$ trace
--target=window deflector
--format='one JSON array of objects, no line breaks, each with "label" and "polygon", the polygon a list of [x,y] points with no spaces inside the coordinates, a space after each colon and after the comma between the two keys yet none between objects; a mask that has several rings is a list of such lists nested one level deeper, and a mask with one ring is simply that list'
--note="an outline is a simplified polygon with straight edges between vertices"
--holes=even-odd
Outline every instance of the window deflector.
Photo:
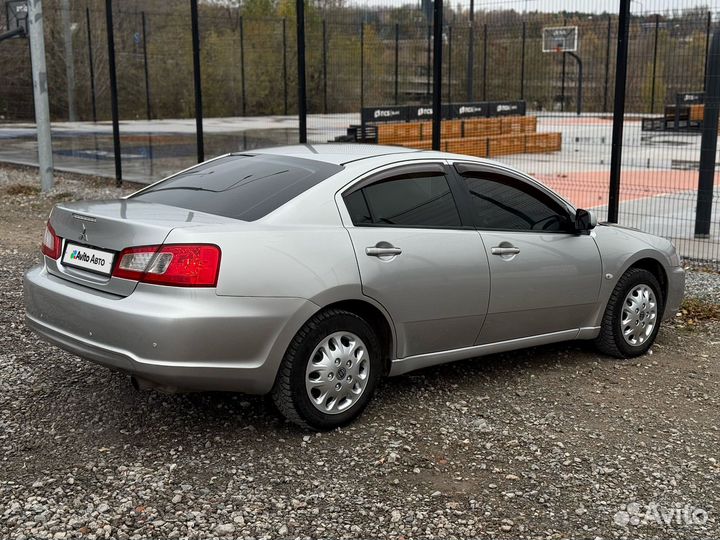
[{"label": "window deflector", "polygon": [[485,173],[499,175],[507,178],[515,182],[521,183],[539,192],[544,196],[548,198],[565,211],[569,217],[574,216],[576,209],[571,203],[552,191],[541,183],[529,177],[519,174],[513,174],[513,171],[508,170],[501,167],[476,163],[462,162],[453,162],[453,167],[461,178],[466,178],[469,173]]},{"label": "window deflector", "polygon": [[362,189],[372,184],[399,177],[411,174],[424,174],[430,176],[446,175],[447,171],[442,163],[423,163],[419,164],[404,165],[384,170],[376,174],[371,175],[357,183],[341,194],[343,197],[347,196],[358,190]]}]

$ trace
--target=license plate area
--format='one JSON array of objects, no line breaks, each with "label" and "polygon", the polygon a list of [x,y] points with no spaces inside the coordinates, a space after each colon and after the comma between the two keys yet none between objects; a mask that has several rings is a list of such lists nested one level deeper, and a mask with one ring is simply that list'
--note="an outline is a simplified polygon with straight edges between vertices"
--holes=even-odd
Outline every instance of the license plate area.
[{"label": "license plate area", "polygon": [[105,276],[109,276],[112,271],[115,254],[114,252],[87,246],[70,242],[67,242],[62,257],[62,264],[69,267],[83,270]]}]

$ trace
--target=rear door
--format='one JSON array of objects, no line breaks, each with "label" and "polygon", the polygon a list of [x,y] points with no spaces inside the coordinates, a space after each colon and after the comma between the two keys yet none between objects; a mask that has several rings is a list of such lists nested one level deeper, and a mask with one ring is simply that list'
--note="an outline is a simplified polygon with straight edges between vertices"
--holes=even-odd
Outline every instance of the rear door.
[{"label": "rear door", "polygon": [[456,199],[460,191],[457,179],[449,175],[445,163],[431,162],[390,168],[361,180],[343,193],[339,202],[348,213],[342,212],[356,253],[364,293],[382,304],[392,316],[398,338],[397,353],[399,357],[465,347],[473,345],[484,320],[489,298],[489,274],[487,257],[480,237],[471,224],[462,222]]},{"label": "rear door", "polygon": [[597,307],[602,271],[599,251],[592,235],[571,233],[571,208],[550,192],[534,182],[501,169],[483,165],[455,164],[470,197],[475,223],[483,239],[489,262],[491,278],[491,292],[487,318],[477,343],[482,344],[576,329],[589,324]]}]

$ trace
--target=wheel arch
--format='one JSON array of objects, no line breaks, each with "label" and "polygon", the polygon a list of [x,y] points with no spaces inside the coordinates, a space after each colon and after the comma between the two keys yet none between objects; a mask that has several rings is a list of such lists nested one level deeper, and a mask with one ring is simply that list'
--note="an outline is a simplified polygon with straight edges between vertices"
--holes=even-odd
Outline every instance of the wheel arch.
[{"label": "wheel arch", "polygon": [[646,270],[653,274],[660,284],[663,301],[663,311],[666,302],[668,291],[668,278],[667,273],[662,263],[658,259],[651,257],[644,257],[632,263],[629,267],[624,270],[623,274],[633,268],[638,268]]},{"label": "wheel arch", "polygon": [[390,364],[394,356],[395,338],[394,327],[388,315],[380,308],[369,301],[357,299],[349,299],[339,301],[323,306],[318,312],[330,309],[341,309],[355,314],[361,317],[371,325],[376,332],[382,348],[382,356],[385,374],[389,372]]}]

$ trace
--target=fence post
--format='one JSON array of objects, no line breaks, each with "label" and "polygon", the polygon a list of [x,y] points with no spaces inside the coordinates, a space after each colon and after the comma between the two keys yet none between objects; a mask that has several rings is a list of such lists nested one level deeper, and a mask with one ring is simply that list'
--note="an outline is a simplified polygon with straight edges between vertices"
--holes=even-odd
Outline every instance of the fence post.
[{"label": "fence post", "polygon": [[64,49],[64,54],[66,77],[68,117],[69,121],[74,122],[78,120],[76,102],[76,84],[74,60],[73,40],[72,35],[73,31],[71,27],[70,14],[70,4],[69,0],[61,0],[61,20],[63,29]]},{"label": "fence post", "polygon": [[149,75],[148,62],[147,49],[146,18],[145,13],[143,10],[141,14],[142,29],[143,53],[145,85],[146,103],[146,112],[147,120],[152,120],[150,90]]},{"label": "fence post", "polygon": [[361,110],[364,105],[365,101],[364,96],[364,80],[365,76],[364,69],[365,65],[364,60],[364,22],[361,22],[360,25],[360,102]]},{"label": "fence post", "polygon": [[[561,112],[565,112],[565,97],[566,75],[566,56],[564,53],[562,56],[561,87]],[[563,26],[567,26],[567,20],[563,18]]]},{"label": "fence post", "polygon": [[88,56],[89,72],[91,95],[92,116],[93,122],[97,122],[96,93],[94,77],[94,66],[92,44],[92,38],[90,20],[90,12],[88,7],[86,7],[86,26],[88,50]]},{"label": "fence post", "polygon": [[526,23],[527,22],[523,21],[522,26],[522,34],[521,57],[521,63],[520,86],[520,99],[524,101],[525,79],[525,63],[526,41]]},{"label": "fence post", "polygon": [[452,26],[449,25],[448,28],[448,95],[447,99],[448,103],[452,103]]},{"label": "fence post", "polygon": [[654,40],[653,59],[652,76],[651,89],[651,104],[650,111],[652,115],[654,112],[655,102],[656,80],[657,55],[658,49],[659,18],[659,14],[656,14],[655,17]]},{"label": "fence post", "polygon": [[468,101],[473,101],[474,97],[474,0],[470,0],[469,23],[468,55],[467,61],[466,88],[466,97]]},{"label": "fence post", "polygon": [[484,24],[483,33],[483,101],[487,101],[487,69],[488,47],[488,43],[487,24]]},{"label": "fence post", "polygon": [[426,82],[426,94],[429,98],[431,95],[431,82],[432,76],[431,53],[432,29],[432,25],[427,25],[427,38],[426,71],[427,75]]},{"label": "fence post", "polygon": [[399,25],[397,22],[395,25],[395,54],[394,58],[395,62],[394,79],[394,102],[397,106],[399,102]]},{"label": "fence post", "polygon": [[610,53],[611,27],[611,15],[608,13],[607,39],[606,44],[606,53],[605,72],[604,83],[603,112],[606,113],[608,112],[608,101],[609,79]]},{"label": "fence post", "polygon": [[618,27],[615,87],[611,157],[608,214],[608,221],[614,223],[618,222],[622,149],[626,83],[627,73],[628,44],[629,36],[630,0],[620,0],[620,9]]},{"label": "fence post", "polygon": [[323,19],[322,24],[322,51],[323,73],[323,111],[326,115],[328,111],[327,104],[327,38],[326,21],[327,20]]},{"label": "fence post", "polygon": [[296,19],[297,29],[296,33],[297,43],[298,99],[299,142],[303,144],[307,143],[307,116],[305,58],[305,23],[304,0],[296,0]]},{"label": "fence post", "polygon": [[246,81],[245,72],[244,49],[244,17],[240,15],[239,22],[240,53],[241,82],[242,104],[242,115],[245,116],[247,115],[246,99]]},{"label": "fence post", "polygon": [[712,214],[713,196],[718,129],[718,113],[720,109],[720,50],[720,31],[716,30],[713,34],[709,54],[706,80],[705,85],[706,91],[704,103],[703,129],[701,143],[695,227],[695,238],[709,238]]},{"label": "fence post", "polygon": [[286,18],[282,18],[282,32],[283,54],[283,83],[284,109],[284,115],[288,115],[288,94],[287,71],[287,48],[286,25]]},{"label": "fence post", "polygon": [[190,0],[191,8],[191,24],[192,38],[193,60],[194,86],[195,101],[196,135],[197,154],[198,164],[204,161],[203,113],[202,102],[201,74],[200,57],[199,31],[198,10],[198,0]]},{"label": "fence post", "polygon": [[443,0],[435,0],[433,3],[433,88],[432,111],[432,146],[433,150],[440,150],[441,138],[442,102],[441,94],[442,92],[442,35],[443,13]]},{"label": "fence post", "polygon": [[122,184],[121,149],[120,143],[119,126],[118,95],[115,56],[114,34],[113,25],[112,0],[106,0],[105,4],[106,10],[106,28],[108,48],[108,61],[110,85],[111,108],[113,135],[113,144],[116,184],[119,188]]},{"label": "fence post", "polygon": [[707,83],[708,61],[709,50],[710,42],[710,35],[712,20],[712,12],[708,11],[707,15],[706,30],[705,58],[703,78],[704,91],[707,91],[705,87]]}]

